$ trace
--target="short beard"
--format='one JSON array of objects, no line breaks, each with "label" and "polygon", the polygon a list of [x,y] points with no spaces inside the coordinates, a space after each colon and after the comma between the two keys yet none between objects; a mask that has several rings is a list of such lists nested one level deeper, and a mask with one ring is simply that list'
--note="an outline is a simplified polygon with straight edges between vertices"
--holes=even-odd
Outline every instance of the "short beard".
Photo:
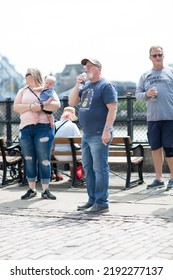
[{"label": "short beard", "polygon": [[87,74],[88,78],[88,79],[92,79],[93,77],[93,73],[91,72]]}]

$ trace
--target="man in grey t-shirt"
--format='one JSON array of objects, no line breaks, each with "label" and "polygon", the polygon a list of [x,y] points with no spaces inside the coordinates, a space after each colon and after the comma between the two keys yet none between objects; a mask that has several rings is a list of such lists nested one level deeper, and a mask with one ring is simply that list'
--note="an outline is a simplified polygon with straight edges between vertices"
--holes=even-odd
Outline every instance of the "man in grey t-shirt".
[{"label": "man in grey t-shirt", "polygon": [[163,48],[159,46],[152,46],[149,51],[149,56],[151,61],[153,65],[152,69],[144,73],[141,77],[138,84],[136,92],[136,98],[139,100],[145,100],[147,107],[148,138],[149,143],[151,147],[152,152],[152,156],[156,177],[152,183],[147,186],[147,189],[150,189],[164,186],[164,182],[162,178],[162,169],[164,158],[163,150],[164,151],[167,163],[169,167],[170,171],[170,179],[167,186],[167,190],[173,189],[173,69],[164,66],[163,61],[164,57]]}]

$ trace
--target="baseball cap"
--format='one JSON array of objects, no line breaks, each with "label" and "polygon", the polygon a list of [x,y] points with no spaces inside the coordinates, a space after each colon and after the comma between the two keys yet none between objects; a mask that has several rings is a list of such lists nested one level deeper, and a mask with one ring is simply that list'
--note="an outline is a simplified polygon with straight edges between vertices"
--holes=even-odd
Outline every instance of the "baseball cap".
[{"label": "baseball cap", "polygon": [[102,68],[102,64],[96,59],[90,58],[85,58],[83,59],[82,59],[81,63],[82,65],[86,65],[86,64],[88,61],[95,65],[96,66],[100,68],[101,66]]}]

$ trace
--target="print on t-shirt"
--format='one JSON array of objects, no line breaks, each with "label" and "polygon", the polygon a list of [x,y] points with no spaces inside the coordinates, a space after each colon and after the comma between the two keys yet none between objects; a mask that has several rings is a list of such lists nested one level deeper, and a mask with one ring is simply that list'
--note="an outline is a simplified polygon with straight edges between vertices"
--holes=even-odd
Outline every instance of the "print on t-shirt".
[{"label": "print on t-shirt", "polygon": [[89,110],[92,102],[94,92],[93,89],[89,89],[91,88],[87,89],[82,93],[81,99],[81,103],[80,110]]}]

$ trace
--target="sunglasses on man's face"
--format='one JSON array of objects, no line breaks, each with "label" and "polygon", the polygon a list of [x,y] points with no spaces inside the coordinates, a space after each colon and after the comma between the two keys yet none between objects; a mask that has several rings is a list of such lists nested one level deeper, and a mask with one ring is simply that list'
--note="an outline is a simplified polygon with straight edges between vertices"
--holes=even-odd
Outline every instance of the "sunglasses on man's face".
[{"label": "sunglasses on man's face", "polygon": [[32,74],[28,73],[25,75],[25,78],[29,76],[30,75]]},{"label": "sunglasses on man's face", "polygon": [[151,55],[153,54],[149,55],[153,57],[153,58],[160,57],[160,58],[164,55],[162,54],[155,54]]}]

